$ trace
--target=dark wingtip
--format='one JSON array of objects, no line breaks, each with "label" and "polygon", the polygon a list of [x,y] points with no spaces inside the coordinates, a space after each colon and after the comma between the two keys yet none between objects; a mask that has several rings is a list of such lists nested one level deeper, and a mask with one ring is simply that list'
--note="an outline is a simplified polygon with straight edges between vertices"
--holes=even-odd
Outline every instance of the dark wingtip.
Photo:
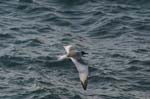
[{"label": "dark wingtip", "polygon": [[84,83],[81,81],[82,86],[85,91],[87,88],[88,79],[87,81],[86,79]]}]

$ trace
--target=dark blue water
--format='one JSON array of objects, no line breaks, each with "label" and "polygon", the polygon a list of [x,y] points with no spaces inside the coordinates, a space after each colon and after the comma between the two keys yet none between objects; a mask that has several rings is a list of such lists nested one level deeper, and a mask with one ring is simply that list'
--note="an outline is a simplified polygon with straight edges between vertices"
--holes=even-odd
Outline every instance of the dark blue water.
[{"label": "dark blue water", "polygon": [[[0,99],[150,99],[150,0],[32,0],[0,0]],[[88,62],[90,68],[89,83],[86,91],[84,91],[80,83],[77,70],[72,62],[68,60],[69,61],[56,62],[56,56],[65,52],[64,51],[63,46],[68,44],[75,44],[78,49],[84,50],[90,54],[83,59]]]}]

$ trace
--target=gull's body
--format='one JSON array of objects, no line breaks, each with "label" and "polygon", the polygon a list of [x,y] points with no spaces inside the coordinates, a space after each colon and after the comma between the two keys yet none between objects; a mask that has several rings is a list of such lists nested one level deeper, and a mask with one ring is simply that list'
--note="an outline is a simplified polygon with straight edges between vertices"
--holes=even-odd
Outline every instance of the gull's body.
[{"label": "gull's body", "polygon": [[59,59],[60,60],[67,58],[70,58],[75,65],[79,73],[79,77],[82,85],[84,89],[85,90],[86,90],[88,81],[88,67],[84,62],[81,57],[82,55],[82,53],[81,52],[77,52],[73,46],[69,45],[68,46],[64,46],[65,49],[67,53],[66,55],[62,55]]}]

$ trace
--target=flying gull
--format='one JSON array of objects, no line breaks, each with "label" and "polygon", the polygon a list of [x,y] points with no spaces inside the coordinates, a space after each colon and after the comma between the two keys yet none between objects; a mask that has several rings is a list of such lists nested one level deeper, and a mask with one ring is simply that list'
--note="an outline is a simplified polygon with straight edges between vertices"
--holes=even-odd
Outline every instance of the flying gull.
[{"label": "flying gull", "polygon": [[85,53],[86,55],[86,53],[82,51],[80,52],[75,49],[74,46],[70,45],[66,46],[64,46],[65,50],[66,50],[66,54],[61,56],[60,56],[58,60],[71,59],[72,61],[75,65],[79,73],[79,76],[83,89],[86,90],[88,81],[88,68],[87,64],[84,64],[86,63],[82,60],[81,55],[82,57]]}]

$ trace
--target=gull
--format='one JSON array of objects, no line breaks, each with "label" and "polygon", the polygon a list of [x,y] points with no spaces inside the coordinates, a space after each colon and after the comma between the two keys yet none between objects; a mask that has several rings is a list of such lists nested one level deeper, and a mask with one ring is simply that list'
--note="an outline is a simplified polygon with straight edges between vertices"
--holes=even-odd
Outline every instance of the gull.
[{"label": "gull", "polygon": [[71,59],[72,61],[75,65],[79,73],[79,77],[83,88],[85,91],[87,89],[88,77],[88,68],[87,64],[83,61],[81,57],[85,54],[88,54],[84,52],[83,51],[79,52],[73,47],[75,46],[69,45],[68,46],[64,46],[64,48],[66,52],[66,54],[61,56],[60,56],[58,60]]}]

